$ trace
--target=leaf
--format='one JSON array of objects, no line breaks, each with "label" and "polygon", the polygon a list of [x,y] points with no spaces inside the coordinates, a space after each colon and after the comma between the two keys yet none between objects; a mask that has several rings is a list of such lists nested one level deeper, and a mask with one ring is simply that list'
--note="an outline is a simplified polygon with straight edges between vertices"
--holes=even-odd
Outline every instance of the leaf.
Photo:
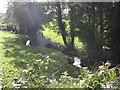
[{"label": "leaf", "polygon": [[39,63],[42,65],[45,63],[43,61]]},{"label": "leaf", "polygon": [[30,71],[34,69],[34,67],[30,67],[28,70]]},{"label": "leaf", "polygon": [[34,67],[31,67],[28,69],[30,73],[35,73],[35,71]]},{"label": "leaf", "polygon": [[48,70],[48,66],[45,66],[45,69]]},{"label": "leaf", "polygon": [[116,75],[114,71],[113,71],[109,74],[112,80],[113,79],[114,79]]},{"label": "leaf", "polygon": [[41,80],[38,78],[34,78],[35,82],[39,82]]},{"label": "leaf", "polygon": [[45,63],[47,65],[50,63]]}]

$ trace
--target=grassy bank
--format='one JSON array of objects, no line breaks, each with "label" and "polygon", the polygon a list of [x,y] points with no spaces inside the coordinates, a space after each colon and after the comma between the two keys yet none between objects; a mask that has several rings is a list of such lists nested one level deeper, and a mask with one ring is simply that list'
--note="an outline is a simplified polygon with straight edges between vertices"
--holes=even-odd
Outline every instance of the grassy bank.
[{"label": "grassy bank", "polygon": [[[44,31],[42,31],[44,36],[46,36],[46,37],[51,39],[52,42],[56,42],[61,44],[64,45],[64,43],[61,35],[59,35],[55,32],[53,31],[55,30],[50,30],[49,28],[45,27],[44,26]],[[75,44],[75,47],[78,49],[83,49],[84,48],[83,43],[79,41],[78,37],[75,37],[75,42],[74,40]]]},{"label": "grassy bank", "polygon": [[0,70],[3,69],[0,72],[0,81],[2,81],[2,85],[4,89],[4,87],[13,88],[36,88],[38,87],[43,88],[47,87],[48,88],[89,88],[93,89],[108,88],[112,88],[117,89],[115,88],[120,88],[120,81],[119,76],[120,72],[115,70],[117,69],[115,68],[109,69],[110,63],[108,62],[103,65],[99,66],[97,70],[94,72],[90,71],[87,67],[83,67],[79,68],[73,66],[67,63],[67,56],[57,51],[47,48],[43,47],[39,47],[27,46],[23,45],[22,42],[26,36],[22,35],[14,34],[9,33],[11,32],[5,31],[0,31],[0,59],[2,66],[1,64]]},{"label": "grassy bank", "polygon": [[2,76],[0,78],[2,78],[3,82],[3,86],[12,87],[11,83],[14,82],[14,77],[21,77],[21,74],[20,74],[22,70],[28,68],[34,62],[40,60],[45,57],[48,56],[50,61],[49,66],[45,68],[48,70],[43,70],[43,74],[49,77],[50,76],[57,70],[59,70],[59,74],[60,73],[68,69],[69,65],[67,65],[67,56],[66,56],[61,53],[54,50],[48,48],[40,47],[26,46],[21,43],[22,39],[26,38],[25,37],[24,35],[11,34],[10,32],[4,31],[0,31],[0,55],[1,55],[0,59],[2,63]]}]

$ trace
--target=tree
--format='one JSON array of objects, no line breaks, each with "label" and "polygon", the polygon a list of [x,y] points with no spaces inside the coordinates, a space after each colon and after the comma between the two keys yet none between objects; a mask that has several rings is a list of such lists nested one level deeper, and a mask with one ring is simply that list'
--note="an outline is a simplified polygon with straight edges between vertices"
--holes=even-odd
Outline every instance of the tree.
[{"label": "tree", "polygon": [[29,36],[31,40],[31,44],[34,45],[38,45],[37,39],[37,35],[38,31],[43,24],[46,22],[43,22],[47,20],[45,20],[45,16],[44,13],[45,15],[44,9],[45,11],[45,7],[42,6],[44,6],[43,3],[31,2],[13,2],[9,3],[9,6],[7,12],[9,16],[11,13],[11,17],[13,17],[16,21],[16,22],[19,26],[19,33],[21,34],[25,34]]},{"label": "tree", "polygon": [[[118,6],[114,6],[113,8],[113,4],[112,2],[110,3],[72,3],[74,10],[73,16],[77,18],[75,22],[73,24],[75,30],[76,34],[83,43],[84,43],[87,55],[87,59],[88,57],[92,66],[94,62],[95,63],[101,61],[105,61],[110,60],[114,63],[119,62],[118,54],[119,50],[119,35],[118,28],[119,21],[116,20],[120,20],[118,18]],[[114,14],[113,12],[114,10]]]},{"label": "tree", "polygon": [[[48,8],[49,6],[48,13],[49,11],[48,15],[51,19],[52,17],[53,18],[53,21],[52,20],[52,19],[51,20],[52,22],[54,22],[54,26],[52,26],[49,24],[45,25],[48,27],[53,30],[56,30],[56,27],[58,27],[57,29],[57,33],[59,33],[62,37],[64,44],[66,47],[64,50],[65,53],[71,55],[72,57],[74,53],[74,55],[77,54],[73,51],[75,51],[74,42],[75,35],[74,32],[74,28],[73,24],[74,26],[73,22],[74,24],[74,20],[73,16],[75,15],[72,14],[74,10],[73,9],[75,8],[71,8],[73,7],[68,4],[70,3],[61,2],[58,2],[54,3],[49,3]],[[64,13],[64,9],[65,11],[66,9],[70,11],[68,13]],[[51,15],[52,12],[52,16]],[[56,23],[58,24],[55,24]]]},{"label": "tree", "polygon": [[[104,3],[96,2],[98,3],[91,2],[85,3],[77,2],[67,2],[69,3],[64,2],[38,3],[25,2],[19,3],[12,2],[14,3],[11,3],[8,9],[8,16],[11,12],[11,14],[18,24],[20,29],[20,33],[29,35],[31,39],[33,45],[37,45],[38,43],[36,42],[37,38],[37,34],[40,27],[50,21],[54,22],[54,25],[47,24],[50,28],[54,29],[54,27],[58,27],[57,31],[62,37],[64,44],[66,47],[66,49],[64,49],[65,53],[71,56],[76,56],[76,51],[74,43],[75,39],[75,37],[79,37],[79,40],[84,43],[85,49],[85,59],[89,60],[90,64],[92,65],[97,62],[98,63],[102,61],[105,61],[110,60],[115,63],[119,63],[120,47],[120,43],[119,38],[120,34],[119,29],[119,23],[120,25],[119,16],[120,12],[119,3],[115,3],[114,5],[111,1],[111,3]],[[68,13],[64,13],[64,10],[68,9]],[[46,16],[47,20],[45,18]]]},{"label": "tree", "polygon": [[67,34],[65,29],[65,25],[63,21],[62,20],[63,18],[62,17],[61,4],[59,1],[57,4],[57,19],[59,28],[63,39],[65,45],[67,45],[67,39],[66,41]]},{"label": "tree", "polygon": [[120,23],[119,18],[120,18],[119,14],[120,16],[120,3],[115,3],[113,9],[112,7],[113,12],[110,14],[112,15],[111,18],[112,19],[111,22],[111,28],[112,28],[110,32],[110,43],[109,41],[110,45],[111,59],[113,59],[113,62],[116,64],[120,64],[120,39],[119,41],[120,35],[120,30],[119,32],[120,27],[119,25]]}]

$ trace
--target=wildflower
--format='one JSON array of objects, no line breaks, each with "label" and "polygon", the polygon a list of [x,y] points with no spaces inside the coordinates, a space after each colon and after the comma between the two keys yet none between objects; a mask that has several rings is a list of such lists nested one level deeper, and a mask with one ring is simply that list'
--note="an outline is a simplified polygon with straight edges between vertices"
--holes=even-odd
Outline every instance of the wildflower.
[{"label": "wildflower", "polygon": [[110,66],[111,65],[108,60],[105,64],[105,66]]},{"label": "wildflower", "polygon": [[51,58],[50,57],[50,56],[46,56],[45,59]]},{"label": "wildflower", "polygon": [[22,88],[29,88],[27,86],[23,86]]},{"label": "wildflower", "polygon": [[17,84],[21,83],[21,82],[23,78],[20,78],[17,82]]},{"label": "wildflower", "polygon": [[22,84],[17,84],[13,82],[13,84],[12,82],[13,87],[19,88],[21,85]]},{"label": "wildflower", "polygon": [[36,61],[40,62],[43,60],[40,59]]},{"label": "wildflower", "polygon": [[90,74],[89,73],[88,78],[92,78],[92,76],[94,75]]},{"label": "wildflower", "polygon": [[106,85],[106,88],[111,88],[110,85]]},{"label": "wildflower", "polygon": [[80,83],[84,83],[86,81],[84,80],[80,80]]},{"label": "wildflower", "polygon": [[99,75],[101,75],[104,71],[105,70],[101,70],[98,74]]},{"label": "wildflower", "polygon": [[51,83],[55,81],[50,79],[49,82]]},{"label": "wildflower", "polygon": [[45,76],[41,76],[38,78],[45,78]]},{"label": "wildflower", "polygon": [[28,73],[28,70],[23,70],[22,72],[24,73]]},{"label": "wildflower", "polygon": [[22,84],[26,84],[28,82],[26,81],[21,81]]},{"label": "wildflower", "polygon": [[14,80],[18,80],[19,78],[18,77],[14,77]]},{"label": "wildflower", "polygon": [[101,69],[105,66],[101,65],[103,66],[99,66],[99,69]]}]

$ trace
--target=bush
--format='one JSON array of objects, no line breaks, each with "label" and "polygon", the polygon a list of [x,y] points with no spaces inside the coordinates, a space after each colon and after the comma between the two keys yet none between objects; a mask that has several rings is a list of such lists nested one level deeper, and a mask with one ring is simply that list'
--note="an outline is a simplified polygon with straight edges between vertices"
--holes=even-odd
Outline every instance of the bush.
[{"label": "bush", "polygon": [[[47,60],[43,62],[41,61],[37,61],[40,63],[33,62],[35,63],[31,65],[33,66],[30,66],[27,70],[23,70],[22,73],[24,73],[23,75],[17,82],[19,86],[14,88],[22,87],[20,88],[24,87],[28,88],[32,87],[49,88],[89,88],[93,89],[108,88],[120,88],[120,83],[119,79],[115,79],[118,77],[116,77],[116,73],[115,68],[109,69],[110,63],[108,62],[100,66],[99,67],[97,71],[96,72],[92,72],[86,67],[81,67],[80,70],[81,74],[77,76],[79,77],[77,78],[73,78],[72,75],[71,77],[67,71],[66,70],[63,74],[62,72],[61,75],[57,80],[54,76],[57,72],[56,72],[50,77],[46,77],[42,71],[43,70],[47,70],[48,68],[48,63],[50,59],[45,59]],[[21,80],[21,83],[18,83],[19,81],[20,82]]]}]

